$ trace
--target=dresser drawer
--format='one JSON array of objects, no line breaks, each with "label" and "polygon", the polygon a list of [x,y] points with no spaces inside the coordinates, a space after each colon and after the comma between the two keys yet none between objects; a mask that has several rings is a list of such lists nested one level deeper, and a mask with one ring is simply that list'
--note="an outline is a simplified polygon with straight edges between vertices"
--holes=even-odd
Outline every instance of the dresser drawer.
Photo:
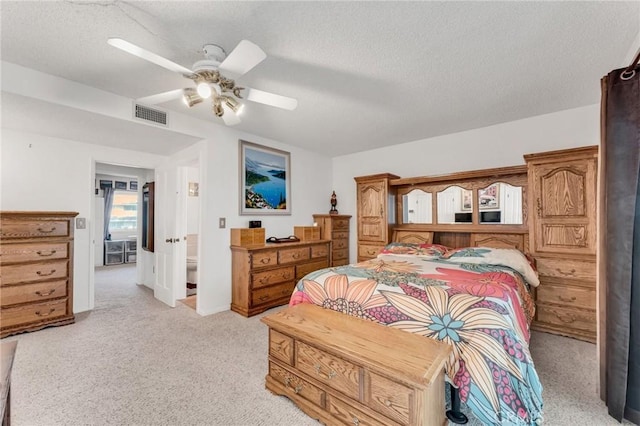
[{"label": "dresser drawer", "polygon": [[341,239],[349,239],[349,232],[347,231],[335,231],[333,232],[332,233],[332,240]]},{"label": "dresser drawer", "polygon": [[310,252],[309,247],[299,247],[301,248],[282,249],[278,251],[278,261],[280,264],[293,263],[309,259],[310,257]]},{"label": "dresser drawer", "polygon": [[20,238],[45,237],[70,237],[69,222],[64,220],[57,221],[37,220],[24,221],[16,220],[2,220],[1,223],[0,235],[3,239]]},{"label": "dresser drawer", "polygon": [[252,306],[263,304],[289,297],[290,297],[296,284],[292,281],[272,286],[260,288],[251,292],[251,298]]},{"label": "dresser drawer", "polygon": [[374,258],[381,252],[385,245],[383,245],[358,244],[358,257],[367,259]]},{"label": "dresser drawer", "polygon": [[540,322],[591,332],[596,333],[596,315],[595,311],[589,311],[574,309],[563,307],[551,306],[542,304],[538,304],[536,318]]},{"label": "dresser drawer", "polygon": [[68,275],[68,260],[57,261],[41,263],[14,265],[3,265],[0,269],[0,277],[2,280],[2,285],[12,284],[24,282],[50,280],[60,278],[66,278]]},{"label": "dresser drawer", "polygon": [[283,368],[272,362],[269,362],[269,375],[274,379],[284,385],[287,390],[295,394],[300,396],[318,406],[324,409],[325,397],[325,392],[303,379]]},{"label": "dresser drawer", "polygon": [[302,265],[296,266],[296,281],[302,278],[309,273],[329,266],[327,259],[322,259],[324,260],[309,263]]},{"label": "dresser drawer", "polygon": [[559,285],[554,285],[541,280],[540,285],[536,288],[537,302],[544,303],[550,303],[564,305],[570,307],[574,307],[592,309],[596,309],[596,290],[583,287],[574,287]]},{"label": "dresser drawer", "polygon": [[334,250],[347,249],[348,251],[349,242],[348,244],[348,239],[337,239],[333,241],[333,248]]},{"label": "dresser drawer", "polygon": [[278,261],[278,254],[277,250],[271,250],[265,251],[255,252],[251,254],[252,264],[252,268],[258,268],[268,266],[273,266],[277,265]]},{"label": "dresser drawer", "polygon": [[394,426],[399,424],[378,415],[376,418],[370,416],[358,409],[337,398],[332,395],[327,395],[327,402],[326,400],[327,409],[332,416],[342,424],[346,425],[369,426],[392,425]]},{"label": "dresser drawer", "polygon": [[294,343],[292,338],[270,328],[269,335],[269,355],[289,365],[293,365],[293,357]]},{"label": "dresser drawer", "polygon": [[58,280],[47,282],[22,285],[6,286],[2,287],[0,295],[0,306],[5,306],[31,302],[47,300],[67,296],[67,280]]},{"label": "dresser drawer", "polygon": [[371,372],[370,377],[370,387],[369,406],[373,409],[390,418],[403,424],[408,424],[410,417],[410,408],[412,404],[413,393],[412,389],[377,374]]},{"label": "dresser drawer", "polygon": [[344,229],[348,230],[349,228],[349,219],[336,219],[332,221],[333,223],[333,230],[344,230]]},{"label": "dresser drawer", "polygon": [[347,361],[337,357],[299,341],[296,341],[296,367],[302,372],[306,373],[311,377],[326,384],[350,398],[359,399],[360,377],[360,371],[359,367]]},{"label": "dresser drawer", "polygon": [[569,279],[574,279],[584,281],[595,282],[596,272],[596,266],[595,262],[582,261],[570,259],[557,258],[553,259],[536,257],[536,264],[539,275],[553,277]]},{"label": "dresser drawer", "polygon": [[311,257],[312,259],[319,258],[328,257],[329,252],[328,245],[326,244],[321,244],[323,245],[319,245],[313,246],[311,248]]},{"label": "dresser drawer", "polygon": [[0,264],[35,261],[41,260],[64,259],[68,257],[68,243],[24,243],[20,244],[0,244]]},{"label": "dresser drawer", "polygon": [[252,287],[254,289],[294,279],[295,269],[292,265],[291,267],[280,268],[262,272],[252,274]]},{"label": "dresser drawer", "polygon": [[0,320],[3,328],[41,321],[49,321],[55,318],[64,316],[68,313],[66,308],[67,302],[67,298],[53,301],[19,306],[8,308],[3,308],[0,312]]},{"label": "dresser drawer", "polygon": [[334,260],[332,266],[335,267],[342,266],[350,264],[349,263],[348,259],[342,259],[338,260]]},{"label": "dresser drawer", "polygon": [[333,259],[334,263],[339,260],[348,259],[349,254],[349,250],[347,249],[342,249],[340,250],[333,250]]}]

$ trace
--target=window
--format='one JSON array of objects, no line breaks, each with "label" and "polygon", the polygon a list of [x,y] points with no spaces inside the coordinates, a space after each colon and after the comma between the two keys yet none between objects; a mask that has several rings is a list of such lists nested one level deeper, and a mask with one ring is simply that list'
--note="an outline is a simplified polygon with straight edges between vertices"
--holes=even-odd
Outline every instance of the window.
[{"label": "window", "polygon": [[110,232],[122,230],[131,231],[137,230],[137,212],[138,196],[137,192],[125,191],[115,191],[109,226]]}]

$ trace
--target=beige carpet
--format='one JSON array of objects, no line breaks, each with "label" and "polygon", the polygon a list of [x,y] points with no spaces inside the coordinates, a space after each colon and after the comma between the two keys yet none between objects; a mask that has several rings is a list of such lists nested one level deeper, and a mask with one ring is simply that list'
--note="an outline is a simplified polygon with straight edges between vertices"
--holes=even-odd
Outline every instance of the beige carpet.
[{"label": "beige carpet", "polygon": [[[285,398],[275,396],[264,389],[264,379],[267,369],[267,328],[259,320],[261,315],[247,319],[230,311],[202,318],[192,309],[181,303],[172,309],[155,300],[151,290],[134,284],[135,272],[133,266],[123,265],[100,269],[96,275],[96,308],[91,312],[78,315],[76,324],[5,338],[19,341],[13,370],[12,419],[14,426],[96,425],[282,425],[301,426],[318,424],[300,411]],[[545,425],[617,425],[595,393],[597,367],[595,345],[541,333],[533,333],[531,348],[544,387],[545,409]]]}]

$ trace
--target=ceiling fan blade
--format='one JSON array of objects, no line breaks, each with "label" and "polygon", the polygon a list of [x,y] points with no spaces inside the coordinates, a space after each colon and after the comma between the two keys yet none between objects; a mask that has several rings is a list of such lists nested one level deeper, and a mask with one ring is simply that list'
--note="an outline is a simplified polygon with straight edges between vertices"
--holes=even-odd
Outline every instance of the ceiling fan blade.
[{"label": "ceiling fan blade", "polygon": [[173,62],[167,59],[124,40],[120,38],[109,38],[107,42],[111,45],[133,55],[141,58],[174,72],[189,75],[193,74],[193,72],[187,68]]},{"label": "ceiling fan blade", "polygon": [[233,110],[223,103],[222,106],[224,110],[224,114],[222,116],[223,121],[224,121],[227,126],[232,126],[240,123],[241,121],[237,114],[233,112]]},{"label": "ceiling fan blade", "polygon": [[165,92],[140,98],[136,99],[137,102],[144,104],[153,105],[170,101],[176,99],[180,98],[183,94],[183,89],[177,89]]},{"label": "ceiling fan blade", "polygon": [[257,45],[247,40],[242,40],[233,50],[219,66],[219,71],[227,72],[240,76],[246,73],[266,58],[266,53]]},{"label": "ceiling fan blade", "polygon": [[245,91],[244,96],[247,100],[284,109],[288,110],[292,110],[296,109],[298,103],[296,99],[275,94],[263,91],[256,89],[247,88]]}]

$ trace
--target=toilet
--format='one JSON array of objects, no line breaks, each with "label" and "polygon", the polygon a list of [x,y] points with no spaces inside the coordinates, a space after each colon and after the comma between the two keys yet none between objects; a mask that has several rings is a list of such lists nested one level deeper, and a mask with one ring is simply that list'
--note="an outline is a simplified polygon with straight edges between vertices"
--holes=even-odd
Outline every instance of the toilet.
[{"label": "toilet", "polygon": [[187,251],[186,274],[186,278],[187,288],[196,288],[197,282],[197,265],[198,261],[197,246],[197,234],[187,234]]}]

